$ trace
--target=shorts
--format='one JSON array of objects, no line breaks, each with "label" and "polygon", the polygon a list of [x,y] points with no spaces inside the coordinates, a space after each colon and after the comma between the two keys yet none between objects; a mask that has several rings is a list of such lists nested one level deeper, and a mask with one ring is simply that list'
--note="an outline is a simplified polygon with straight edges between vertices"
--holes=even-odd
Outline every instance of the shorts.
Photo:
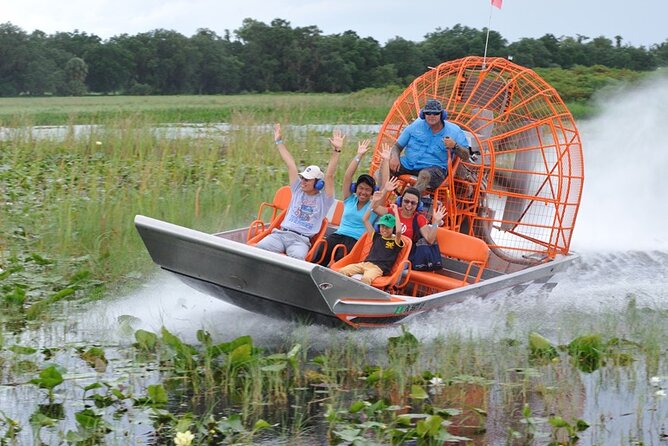
[{"label": "shorts", "polygon": [[447,176],[447,169],[437,166],[428,167],[423,169],[414,170],[406,169],[402,164],[396,174],[401,175],[407,174],[417,177],[422,170],[430,174],[430,178],[427,187],[431,190],[435,190],[443,183]]}]

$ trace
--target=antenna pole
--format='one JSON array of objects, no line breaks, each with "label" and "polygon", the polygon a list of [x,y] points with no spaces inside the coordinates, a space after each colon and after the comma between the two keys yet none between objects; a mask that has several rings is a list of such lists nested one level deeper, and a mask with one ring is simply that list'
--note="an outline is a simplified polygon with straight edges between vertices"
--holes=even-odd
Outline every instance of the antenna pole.
[{"label": "antenna pole", "polygon": [[490,7],[487,31],[486,33],[486,37],[484,49],[483,61],[482,68],[484,69],[486,66],[486,57],[487,53],[489,36],[490,32],[491,25],[492,11],[493,5],[492,7],[492,2],[490,2]]}]

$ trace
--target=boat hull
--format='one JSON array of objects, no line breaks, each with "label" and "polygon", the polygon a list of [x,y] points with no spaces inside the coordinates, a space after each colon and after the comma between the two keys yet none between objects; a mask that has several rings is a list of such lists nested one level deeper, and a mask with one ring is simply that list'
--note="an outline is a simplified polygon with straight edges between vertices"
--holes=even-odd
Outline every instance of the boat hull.
[{"label": "boat hull", "polygon": [[426,296],[418,297],[390,294],[318,265],[269,252],[244,244],[245,228],[213,235],[139,215],[135,219],[135,225],[154,262],[163,269],[174,274],[191,287],[241,308],[274,317],[328,325],[347,325],[357,327],[394,325],[416,315],[475,297],[488,297],[534,284],[547,290],[554,286],[548,280],[555,274],[565,269],[578,255],[572,254],[507,274],[485,270],[482,282]]}]

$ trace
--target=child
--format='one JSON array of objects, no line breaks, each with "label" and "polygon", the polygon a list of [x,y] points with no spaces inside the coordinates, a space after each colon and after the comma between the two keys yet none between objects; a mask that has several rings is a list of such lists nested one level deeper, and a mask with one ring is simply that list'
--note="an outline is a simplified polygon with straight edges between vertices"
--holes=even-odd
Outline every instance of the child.
[{"label": "child", "polygon": [[[369,253],[363,262],[348,265],[341,268],[339,272],[349,277],[358,274],[362,274],[361,281],[370,285],[373,280],[390,272],[403,245],[401,237],[400,221],[398,217],[398,209],[396,204],[391,205],[392,214],[389,213],[384,215],[378,220],[379,232],[375,232],[369,220],[372,209],[375,207],[373,201],[371,207],[364,213],[363,220],[368,233],[372,238],[372,244]],[[380,198],[379,192],[374,195],[374,201]]]}]

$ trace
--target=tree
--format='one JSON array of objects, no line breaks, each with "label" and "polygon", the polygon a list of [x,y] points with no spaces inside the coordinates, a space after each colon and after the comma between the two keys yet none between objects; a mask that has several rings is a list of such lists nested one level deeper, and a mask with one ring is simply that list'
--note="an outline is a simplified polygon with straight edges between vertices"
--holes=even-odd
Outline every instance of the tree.
[{"label": "tree", "polygon": [[113,93],[125,90],[130,87],[130,81],[133,77],[134,73],[134,68],[132,54],[116,42],[112,40],[106,44],[89,49],[86,56],[86,60],[88,64],[88,76],[86,82],[89,90],[101,93]]},{"label": "tree", "polygon": [[26,76],[29,62],[28,37],[26,33],[19,28],[9,23],[4,23],[0,25],[0,96],[14,96],[25,91],[25,87],[22,84],[21,79]]},{"label": "tree", "polygon": [[651,54],[655,59],[658,65],[663,67],[668,66],[668,39],[660,44],[653,45],[650,50]]},{"label": "tree", "polygon": [[567,37],[560,41],[558,59],[562,68],[569,68],[578,65],[587,65],[588,61],[584,46],[573,38],[571,37]]},{"label": "tree", "polygon": [[252,91],[312,91],[315,82],[314,77],[318,67],[314,66],[318,58],[317,52],[319,48],[320,30],[316,27],[308,27],[292,29],[287,21],[280,19],[273,20],[270,26],[258,21],[250,19],[245,19],[242,26],[236,33],[242,44],[238,55],[248,75],[243,78],[242,88]]},{"label": "tree", "polygon": [[497,31],[490,31],[488,40],[486,29],[478,30],[457,24],[451,29],[447,28],[443,30],[438,29],[434,32],[427,34],[424,41],[420,45],[423,51],[425,57],[424,64],[427,66],[435,66],[444,61],[457,59],[471,55],[483,55],[485,48],[485,41],[488,41],[488,45],[487,56],[507,56],[506,42]]},{"label": "tree", "polygon": [[85,81],[88,73],[88,67],[84,60],[78,57],[72,57],[66,64],[64,68],[66,82],[62,87],[62,94],[74,96],[81,96],[87,92]]},{"label": "tree", "polygon": [[508,48],[510,54],[512,54],[514,62],[521,65],[529,67],[547,67],[553,65],[553,61],[551,53],[544,45],[541,39],[523,38],[520,41],[510,44]]},{"label": "tree", "polygon": [[[423,62],[424,57],[418,44],[404,39],[400,37],[395,37],[394,39],[390,39],[381,50],[381,59],[383,64],[386,65],[392,64],[395,68],[396,78],[396,83],[403,85],[409,83],[417,76],[421,74],[425,71],[426,67]],[[393,83],[393,79],[389,78],[386,83]]]},{"label": "tree", "polygon": [[373,86],[378,86],[378,80],[375,76],[375,70],[381,63],[380,45],[376,40],[369,37],[362,39],[353,31],[347,31],[342,34],[338,34],[324,37],[320,40],[317,79],[317,90],[328,92],[349,92]]},{"label": "tree", "polygon": [[200,29],[191,39],[191,43],[198,56],[198,65],[195,70],[195,91],[199,94],[209,94],[232,93],[239,91],[242,74],[242,64],[232,53],[231,44],[229,40],[229,34],[227,39],[222,39],[214,32],[207,29]]},{"label": "tree", "polygon": [[153,76],[156,82],[155,86],[157,91],[162,94],[185,94],[193,91],[195,67],[197,66],[197,55],[188,39],[177,31],[159,29],[151,32],[151,41],[154,53],[155,69]]},{"label": "tree", "polygon": [[278,37],[275,42],[270,36],[268,26],[261,22],[248,18],[243,20],[242,27],[235,32],[242,44],[239,56],[244,67],[245,75],[242,81],[242,89],[259,92],[280,90],[275,79],[279,64],[279,59],[281,52],[281,48],[285,43],[285,39],[273,33],[273,37]]}]

